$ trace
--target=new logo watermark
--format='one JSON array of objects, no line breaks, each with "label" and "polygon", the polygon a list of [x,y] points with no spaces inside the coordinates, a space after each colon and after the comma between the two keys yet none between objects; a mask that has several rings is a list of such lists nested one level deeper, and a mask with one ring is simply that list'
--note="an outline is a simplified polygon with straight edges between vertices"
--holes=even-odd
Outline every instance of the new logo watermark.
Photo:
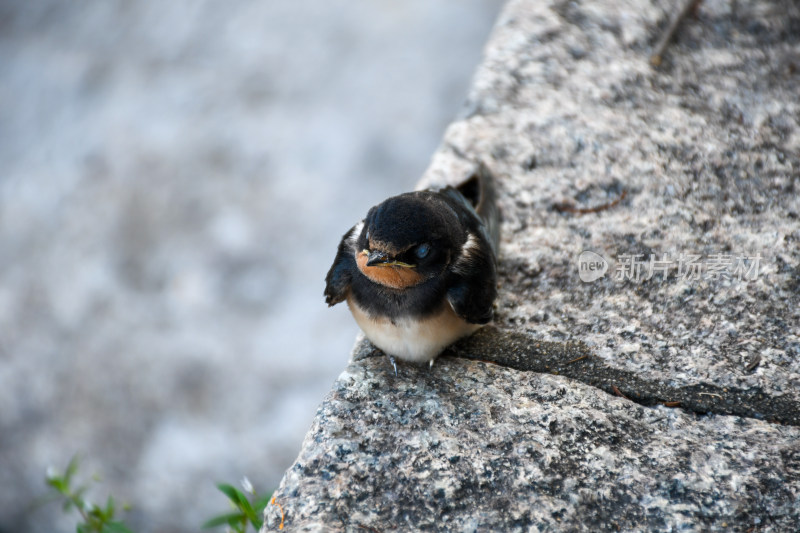
[{"label": "new logo watermark", "polygon": [[[629,281],[636,282],[649,280],[658,275],[665,281],[673,272],[677,281],[722,280],[753,281],[758,279],[761,259],[760,254],[751,255],[743,254],[690,254],[680,253],[675,259],[671,258],[669,254],[648,254],[622,254],[617,256],[612,274],[615,281]],[[593,282],[605,276],[611,264],[602,254],[586,249],[578,257],[578,271],[580,279],[584,282]]]},{"label": "new logo watermark", "polygon": [[605,275],[608,269],[609,265],[608,261],[601,255],[595,252],[588,250],[584,250],[579,257],[579,276],[582,281],[587,282],[591,282],[601,278]]}]

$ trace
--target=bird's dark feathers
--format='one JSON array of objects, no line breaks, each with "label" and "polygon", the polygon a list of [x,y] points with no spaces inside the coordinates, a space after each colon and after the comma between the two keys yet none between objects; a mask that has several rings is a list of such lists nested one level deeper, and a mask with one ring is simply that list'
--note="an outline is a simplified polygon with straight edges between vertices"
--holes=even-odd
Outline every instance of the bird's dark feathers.
[{"label": "bird's dark feathers", "polygon": [[465,253],[457,267],[450,270],[450,278],[448,284],[447,299],[457,315],[469,322],[475,324],[485,324],[491,321],[493,317],[493,303],[497,294],[496,281],[497,277],[496,272],[495,256],[488,242],[482,239],[476,239],[474,246],[469,248]]},{"label": "bird's dark feathers", "polygon": [[370,209],[365,220],[364,238],[359,240],[359,245],[367,247],[366,231],[370,231],[369,242],[382,244],[396,252],[401,252],[413,246],[426,242],[440,241],[443,246],[456,246],[466,240],[463,230],[458,223],[459,216],[452,206],[453,202],[436,192],[430,191],[417,191],[393,197]]},{"label": "bird's dark feathers", "polygon": [[332,306],[345,300],[351,283],[353,278],[353,273],[357,268],[354,257],[352,245],[353,235],[357,228],[357,226],[350,229],[343,237],[338,248],[335,260],[326,277],[326,287],[324,293],[328,306]]},{"label": "bird's dark feathers", "polygon": [[[458,316],[473,324],[484,324],[492,320],[494,300],[496,296],[496,253],[498,224],[493,181],[486,168],[481,164],[475,174],[457,188],[447,187],[438,191],[417,191],[393,197],[370,209],[365,219],[345,234],[339,246],[335,260],[326,278],[325,294],[328,305],[334,305],[350,297],[371,316],[384,316],[391,319],[428,316],[440,311],[443,305],[450,305]],[[359,272],[355,258],[357,253],[373,245],[390,254],[407,254],[422,243],[431,243],[431,253],[415,267],[426,277],[421,283],[402,289],[394,289],[374,282]]]},{"label": "bird's dark feathers", "polygon": [[[497,254],[499,243],[500,217],[495,181],[490,171],[483,162],[479,162],[473,174],[455,188],[462,201],[466,201],[473,209],[483,223],[484,231],[495,255]],[[443,192],[447,193],[453,187],[447,187]]]}]

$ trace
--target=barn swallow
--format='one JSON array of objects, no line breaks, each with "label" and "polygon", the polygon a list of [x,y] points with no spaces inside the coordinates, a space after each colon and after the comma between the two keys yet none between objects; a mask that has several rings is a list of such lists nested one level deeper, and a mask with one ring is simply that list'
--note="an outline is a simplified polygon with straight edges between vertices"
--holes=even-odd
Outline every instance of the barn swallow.
[{"label": "barn swallow", "polygon": [[475,332],[493,319],[493,305],[497,292],[496,254],[499,238],[499,221],[494,178],[481,162],[474,173],[457,187],[412,192],[392,197],[371,208],[366,216],[343,236],[334,261],[326,277],[325,297],[329,307],[346,300],[353,317],[368,339],[388,356],[397,374],[395,358],[409,362],[433,364],[434,359],[450,344]]}]

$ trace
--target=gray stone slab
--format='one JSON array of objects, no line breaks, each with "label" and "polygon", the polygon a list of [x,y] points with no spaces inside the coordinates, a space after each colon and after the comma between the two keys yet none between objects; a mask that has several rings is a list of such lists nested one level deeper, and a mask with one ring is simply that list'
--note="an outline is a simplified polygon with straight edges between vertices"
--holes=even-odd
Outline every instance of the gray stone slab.
[{"label": "gray stone slab", "polygon": [[[486,160],[502,181],[504,217],[497,324],[552,340],[581,339],[607,364],[649,377],[691,384],[701,382],[740,388],[755,387],[800,398],[800,91],[800,32],[795,32],[800,14],[771,3],[742,6],[732,14],[727,3],[704,2],[697,18],[686,21],[662,71],[648,65],[649,45],[668,16],[667,4],[612,2],[590,4],[513,2],[498,23],[469,101],[472,116],[451,126],[423,184],[463,177],[465,165],[458,153]],[[610,267],[604,278],[586,284],[579,279],[579,257],[587,249],[605,257]],[[582,214],[558,211],[559,203],[585,209],[615,201],[626,190],[626,196],[614,209]],[[701,266],[700,280],[677,273],[681,256]],[[754,280],[739,280],[738,263],[752,269],[760,256]],[[666,278],[655,263],[651,279],[650,257],[668,267]],[[638,256],[639,278],[630,271],[631,256]]]},{"label": "gray stone slab", "polygon": [[[458,181],[481,159],[498,176],[504,217],[496,327],[459,344],[430,371],[403,365],[398,379],[364,340],[322,407],[297,459],[276,493],[288,530],[343,530],[792,531],[800,529],[800,187],[800,9],[788,2],[706,2],[682,25],[659,70],[648,65],[650,49],[676,9],[668,2],[542,2],[510,1],[498,21],[474,81],[464,117],[450,126],[420,187]],[[604,276],[589,282],[578,271],[582,252],[598,254],[608,265]],[[265,531],[279,525],[278,506],[270,506]],[[494,360],[515,369],[462,358]]]},{"label": "gray stone slab", "polygon": [[[789,531],[800,522],[800,428],[719,415],[699,417],[678,409],[644,407],[567,378],[513,370],[497,365],[446,357],[439,360],[433,370],[406,366],[397,380],[385,358],[370,358],[347,367],[320,408],[297,461],[287,472],[275,496],[283,511],[285,531],[521,531],[571,531],[756,530]],[[278,505],[268,506],[265,531],[276,530],[281,520]]]}]

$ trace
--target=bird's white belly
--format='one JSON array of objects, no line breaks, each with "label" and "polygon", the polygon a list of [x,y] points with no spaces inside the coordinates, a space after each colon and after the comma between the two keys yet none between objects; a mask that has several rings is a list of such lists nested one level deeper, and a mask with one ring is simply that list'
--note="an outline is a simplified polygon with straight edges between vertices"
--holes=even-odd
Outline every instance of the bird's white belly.
[{"label": "bird's white belly", "polygon": [[405,318],[392,321],[384,317],[372,318],[353,301],[348,297],[348,305],[356,321],[369,340],[387,354],[406,361],[421,363],[432,360],[449,345],[457,340],[478,330],[482,325],[468,323],[456,315],[450,306],[445,304],[440,312],[420,320]]}]

